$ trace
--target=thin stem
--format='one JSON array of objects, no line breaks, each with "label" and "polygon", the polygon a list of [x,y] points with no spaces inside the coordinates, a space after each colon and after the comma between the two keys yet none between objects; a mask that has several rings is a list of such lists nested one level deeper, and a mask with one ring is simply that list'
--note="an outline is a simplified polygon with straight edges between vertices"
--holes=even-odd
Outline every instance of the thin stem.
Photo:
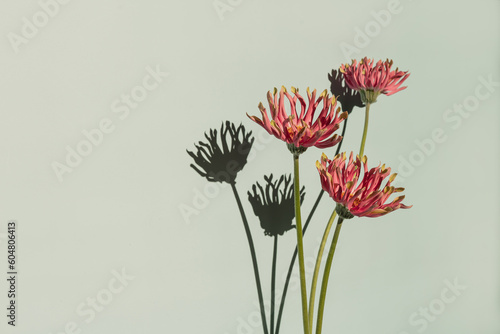
[{"label": "thin stem", "polygon": [[[288,288],[292,273],[298,253],[298,250],[296,246],[289,267],[286,279],[284,285],[284,287],[281,299],[280,306],[277,319],[276,328],[275,334],[279,334],[279,332],[284,306]],[[306,221],[304,225],[303,232],[304,236],[306,232],[313,215],[324,193],[324,190],[321,190]]]},{"label": "thin stem", "polygon": [[363,133],[360,149],[359,155],[361,160],[362,156],[363,157],[367,134],[369,119],[369,117],[370,103],[366,103],[365,115],[365,119]]},{"label": "thin stem", "polygon": [[320,300],[319,300],[317,321],[316,328],[316,334],[321,334],[324,309],[326,296],[327,288],[331,266],[337,243],[343,221],[343,218],[339,217],[338,219],[336,228],[334,234],[325,266],[320,295]]},{"label": "thin stem", "polygon": [[310,332],[312,332],[313,325],[314,309],[315,297],[317,282],[318,277],[322,258],[324,250],[328,237],[336,215],[336,211],[334,210],[326,227],[324,233],[323,238],[321,242],[317,257],[314,271],[312,281],[310,293],[309,304],[309,324]]},{"label": "thin stem", "polygon": [[294,167],[294,187],[295,209],[296,228],[297,234],[297,245],[299,261],[300,284],[301,290],[302,308],[303,322],[304,334],[309,334],[308,315],[307,298],[307,294],[305,274],[305,269],[303,249],[303,242],[302,238],[303,236],[301,220],[300,203],[300,195],[299,172],[299,156],[293,153]]},{"label": "thin stem", "polygon": [[270,328],[271,334],[274,334],[274,320],[275,310],[275,297],[276,267],[277,257],[278,239],[278,235],[275,235],[274,238],[273,257],[272,268],[271,289],[271,313],[270,318],[271,326]]},{"label": "thin stem", "polygon": [[260,278],[258,267],[256,254],[254,245],[251,233],[247,219],[239,196],[234,182],[231,183],[231,185],[243,222],[250,249],[252,260],[257,289],[260,307],[262,323],[264,331],[264,334],[268,334],[268,330],[264,303]]},{"label": "thin stem", "polygon": [[[279,334],[279,331],[286,298],[287,292],[293,269],[297,256],[298,251],[296,247],[292,256],[289,267],[286,279],[285,281],[278,314],[275,334]],[[305,235],[306,231],[313,216],[325,192],[324,190],[320,190],[316,200],[310,212],[304,225],[303,231],[303,235]],[[345,135],[347,124],[348,119],[345,119],[343,123],[342,135],[342,139],[338,145],[336,151],[335,156],[339,154]]]},{"label": "thin stem", "polygon": [[343,127],[342,132],[341,134],[342,138],[338,145],[337,144],[337,149],[335,155],[335,156],[339,154],[340,150],[341,149],[344,138],[347,125],[348,118],[345,118],[343,122]]}]

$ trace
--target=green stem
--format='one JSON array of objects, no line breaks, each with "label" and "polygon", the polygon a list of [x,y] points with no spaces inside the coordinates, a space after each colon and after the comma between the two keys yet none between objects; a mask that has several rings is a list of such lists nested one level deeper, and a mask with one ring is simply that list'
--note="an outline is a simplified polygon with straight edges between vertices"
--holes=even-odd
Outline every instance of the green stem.
[{"label": "green stem", "polygon": [[302,239],[303,235],[301,222],[300,201],[299,167],[299,154],[293,154],[294,166],[294,187],[295,209],[296,226],[297,238],[297,244],[299,263],[300,282],[302,302],[302,308],[303,322],[304,334],[309,334],[308,310],[307,303],[307,293],[305,275],[304,253],[303,250],[303,241]]},{"label": "green stem", "polygon": [[315,297],[317,282],[323,254],[326,243],[332,226],[336,215],[336,211],[334,210],[326,227],[324,233],[323,238],[321,242],[317,257],[314,271],[312,281],[309,302],[309,329],[312,333],[313,323],[314,311]]},{"label": "green stem", "polygon": [[268,334],[268,330],[266,318],[265,309],[263,298],[262,290],[255,249],[251,233],[247,219],[239,196],[234,182],[230,183],[243,221],[243,222],[250,249],[254,271],[254,273],[257,289],[260,307],[262,324],[263,326],[264,334]]},{"label": "green stem", "polygon": [[360,149],[359,155],[360,157],[361,160],[362,158],[364,153],[364,149],[366,141],[368,126],[369,121],[369,117],[370,103],[366,103],[365,118],[363,133]]},{"label": "green stem", "polygon": [[271,321],[270,330],[271,334],[275,333],[274,325],[275,311],[275,293],[276,271],[277,254],[278,242],[278,235],[275,235],[274,238],[273,257],[272,268],[271,289],[271,308],[270,323]]},{"label": "green stem", "polygon": [[[291,259],[288,271],[284,286],[277,318],[275,334],[279,334],[279,332],[284,306],[285,301],[290,280],[293,268],[296,260],[297,254],[297,248],[295,248],[294,252]],[[303,228],[303,235],[305,235],[306,231],[311,220],[314,214],[325,191],[321,190],[307,218]],[[343,123],[342,136],[342,140],[338,145],[334,156],[338,155],[340,151],[345,135],[347,124],[348,119],[345,119]]]},{"label": "green stem", "polygon": [[[279,334],[280,326],[284,308],[285,301],[286,297],[291,276],[297,256],[298,251],[296,246],[290,262],[284,286],[277,318],[275,334]],[[321,190],[305,223],[303,229],[303,235],[305,235],[306,231],[314,213],[324,193],[324,190]]]},{"label": "green stem", "polygon": [[316,328],[316,334],[321,334],[324,309],[327,289],[330,271],[335,250],[340,232],[343,220],[343,218],[339,217],[337,223],[334,235],[325,266],[320,295],[320,300],[319,300],[317,321]]}]

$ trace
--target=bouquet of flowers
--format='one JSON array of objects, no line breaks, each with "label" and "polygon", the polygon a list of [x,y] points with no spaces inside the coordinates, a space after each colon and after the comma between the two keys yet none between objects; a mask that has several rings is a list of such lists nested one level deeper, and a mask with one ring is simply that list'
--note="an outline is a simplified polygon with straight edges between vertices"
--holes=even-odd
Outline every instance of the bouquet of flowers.
[{"label": "bouquet of flowers", "polygon": [[[337,70],[333,70],[329,77],[332,96],[325,90],[318,95],[317,91],[307,88],[307,99],[301,95],[298,88],[290,87],[290,94],[285,87],[266,93],[270,112],[259,102],[260,117],[247,115],[253,121],[262,127],[270,134],[285,143],[293,158],[293,182],[291,175],[283,175],[276,179],[271,175],[264,177],[264,185],[256,182],[248,193],[248,199],[266,235],[274,239],[271,291],[271,305],[268,326],[257,259],[252,236],[243,206],[236,187],[236,177],[245,165],[254,140],[251,133],[246,131],[243,125],[237,126],[227,121],[221,125],[219,134],[215,128],[205,135],[207,142],[199,141],[195,152],[187,151],[195,163],[190,166],[209,182],[225,182],[231,186],[241,215],[251,254],[264,334],[278,334],[289,282],[295,263],[298,257],[304,334],[315,332],[321,334],[324,310],[331,266],[343,222],[356,217],[380,217],[398,209],[407,209],[411,207],[402,203],[405,195],[391,196],[403,192],[404,188],[392,186],[397,174],[391,174],[391,168],[383,165],[370,168],[364,150],[368,131],[370,107],[381,94],[389,96],[406,88],[401,86],[408,77],[410,72],[392,69],[393,61],[376,61],[365,57],[358,62],[354,59],[351,64],[344,64]],[[311,147],[325,149],[337,145],[336,155],[330,158],[323,153],[316,164],[322,188],[306,221],[302,225],[301,204],[305,195],[305,189],[300,187],[299,166],[300,155]],[[331,216],[326,225],[317,256],[309,292],[305,276],[303,238],[320,200],[325,192],[333,199]],[[296,232],[296,249],[292,255],[277,315],[275,293],[278,237],[295,228]],[[365,119],[359,152],[341,152],[342,143],[350,113],[356,107],[365,109]],[[323,272],[318,301],[316,299],[321,263],[335,219],[336,223]],[[338,133],[341,124],[343,132]]]}]

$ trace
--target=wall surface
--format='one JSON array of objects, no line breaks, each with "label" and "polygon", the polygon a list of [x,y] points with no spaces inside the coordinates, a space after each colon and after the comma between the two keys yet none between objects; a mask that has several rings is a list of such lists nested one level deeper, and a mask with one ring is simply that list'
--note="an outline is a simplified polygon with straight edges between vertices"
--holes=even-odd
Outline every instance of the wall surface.
[{"label": "wall surface", "polygon": [[[218,128],[224,120],[244,125],[256,138],[249,160],[235,183],[246,211],[257,251],[265,300],[269,300],[273,239],[263,233],[247,199],[247,191],[266,174],[290,174],[293,169],[291,156],[283,143],[268,134],[245,115],[260,115],[257,106],[275,86],[329,89],[328,74],[342,64],[365,56],[394,60],[394,67],[410,71],[406,89],[391,96],[382,96],[372,105],[366,150],[370,164],[385,163],[400,174],[394,184],[405,187],[405,203],[414,205],[410,210],[400,210],[380,218],[356,218],[344,224],[331,274],[323,333],[370,334],[500,333],[500,155],[500,46],[500,0],[457,1],[399,0],[352,1],[216,0],[174,1],[25,0],[0,2],[0,148],[0,333],[87,333],[175,333],[244,334],[261,333],[252,263],[243,226],[230,185],[208,182],[188,166],[194,161],[187,154],[210,128]],[[308,283],[315,252],[335,202],[324,195],[304,240]],[[301,183],[306,186],[303,215],[310,211],[321,187],[315,165],[322,151],[312,147],[301,156]],[[283,318],[281,333],[302,333],[300,296],[295,269]],[[277,288],[281,289],[295,241],[295,230],[280,236],[277,269]],[[342,149],[358,151],[364,116],[363,109],[353,109]],[[8,274],[8,221],[16,221],[16,274]],[[15,328],[8,324],[11,301],[15,302]],[[15,275],[15,297],[8,297],[10,276]],[[323,151],[331,158],[334,147]]]}]

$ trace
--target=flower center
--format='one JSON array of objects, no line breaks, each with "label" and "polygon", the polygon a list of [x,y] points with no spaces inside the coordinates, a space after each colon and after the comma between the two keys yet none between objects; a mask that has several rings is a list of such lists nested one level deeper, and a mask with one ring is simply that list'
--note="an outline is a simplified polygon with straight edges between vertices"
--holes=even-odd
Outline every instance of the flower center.
[{"label": "flower center", "polygon": [[291,138],[292,137],[302,130],[303,128],[303,126],[301,125],[296,125],[295,128],[297,129],[293,129],[293,127],[291,127],[291,126],[287,128],[288,134],[289,134]]}]

